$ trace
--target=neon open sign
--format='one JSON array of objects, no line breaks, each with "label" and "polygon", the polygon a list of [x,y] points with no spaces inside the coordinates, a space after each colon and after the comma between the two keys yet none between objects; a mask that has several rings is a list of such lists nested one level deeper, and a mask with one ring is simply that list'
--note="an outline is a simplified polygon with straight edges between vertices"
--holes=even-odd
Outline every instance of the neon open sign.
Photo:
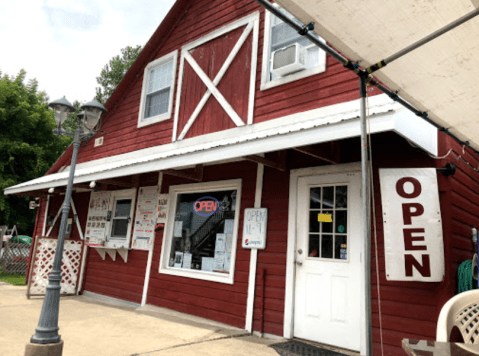
[{"label": "neon open sign", "polygon": [[210,216],[214,214],[218,209],[219,207],[219,203],[217,199],[213,197],[206,196],[199,199],[194,203],[193,209],[195,213],[201,216]]}]

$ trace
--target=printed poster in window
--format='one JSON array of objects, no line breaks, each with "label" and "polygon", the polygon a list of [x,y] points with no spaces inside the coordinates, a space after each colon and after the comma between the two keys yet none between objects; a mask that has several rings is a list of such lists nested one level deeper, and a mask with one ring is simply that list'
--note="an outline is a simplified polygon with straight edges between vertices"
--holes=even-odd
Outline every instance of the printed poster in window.
[{"label": "printed poster in window", "polygon": [[98,191],[91,193],[86,227],[85,232],[85,245],[92,246],[104,246],[106,237],[106,231],[108,211],[110,200],[110,191]]},{"label": "printed poster in window", "polygon": [[134,226],[132,244],[132,249],[149,250],[152,245],[152,243],[154,236],[158,204],[158,186],[151,186],[149,187],[140,187],[138,197]]},{"label": "printed poster in window", "polygon": [[168,194],[159,194],[158,197],[158,210],[157,223],[166,223],[168,206]]}]

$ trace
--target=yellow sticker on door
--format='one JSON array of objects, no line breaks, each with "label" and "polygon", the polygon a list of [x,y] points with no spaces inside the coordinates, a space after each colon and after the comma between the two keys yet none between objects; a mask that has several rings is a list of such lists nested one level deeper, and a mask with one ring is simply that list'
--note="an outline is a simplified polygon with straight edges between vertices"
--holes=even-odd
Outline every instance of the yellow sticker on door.
[{"label": "yellow sticker on door", "polygon": [[332,222],[332,215],[330,214],[318,214],[318,222]]}]

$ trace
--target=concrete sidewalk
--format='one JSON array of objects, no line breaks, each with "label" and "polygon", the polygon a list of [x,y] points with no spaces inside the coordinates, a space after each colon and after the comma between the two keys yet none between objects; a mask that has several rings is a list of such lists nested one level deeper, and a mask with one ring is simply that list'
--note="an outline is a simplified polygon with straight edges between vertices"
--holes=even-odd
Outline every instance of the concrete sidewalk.
[{"label": "concrete sidewalk", "polygon": [[[91,355],[100,356],[132,356],[223,355],[278,356],[276,352],[268,346],[283,340],[264,339],[249,335],[244,330],[160,308],[149,306],[139,308],[135,303],[117,303],[107,298],[101,299],[93,295],[62,297],[60,303],[60,315],[59,320],[60,334],[64,343],[63,356]],[[26,287],[14,286],[0,282],[0,356],[9,356],[24,355],[25,347],[33,333],[39,319],[43,298],[25,299]]]}]

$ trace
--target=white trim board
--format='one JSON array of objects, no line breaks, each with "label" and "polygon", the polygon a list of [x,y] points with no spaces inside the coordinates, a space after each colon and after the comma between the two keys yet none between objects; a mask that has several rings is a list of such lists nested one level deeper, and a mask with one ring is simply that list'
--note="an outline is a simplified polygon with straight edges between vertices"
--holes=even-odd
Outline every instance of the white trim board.
[{"label": "white trim board", "polygon": [[[166,230],[164,232],[158,272],[164,274],[179,276],[234,285],[234,275],[236,264],[237,243],[239,232],[239,224],[241,209],[242,185],[242,179],[232,179],[228,180],[199,183],[176,185],[169,187],[168,207]],[[169,259],[173,238],[178,197],[179,194],[198,193],[203,193],[218,191],[222,190],[236,190],[237,197],[236,200],[234,224],[234,231],[232,239],[230,270],[228,274],[181,268],[169,267]]]},{"label": "white trim board", "polygon": [[[137,127],[139,128],[143,127],[166,120],[171,118],[172,114],[173,103],[175,87],[177,62],[178,49],[168,54],[151,62],[145,67],[143,77],[142,89],[140,102],[140,106],[138,118],[138,122]],[[166,63],[172,59],[172,81],[170,87],[168,110],[165,113],[150,117],[144,119],[144,114],[146,102],[147,90],[149,78],[150,71],[159,66]]]},{"label": "white trim board", "polygon": [[[360,136],[359,115],[359,99],[349,102],[282,117],[262,123],[243,126],[172,143],[96,160],[77,165],[74,183],[78,183],[170,169],[181,168],[198,164],[208,164],[222,160],[239,158],[249,155],[274,151]],[[391,100],[385,95],[378,95],[369,99],[369,108],[371,133],[391,131],[400,135],[427,152],[437,156],[437,129]],[[5,195],[67,185],[69,170],[45,176],[5,189]]]},{"label": "white trim board", "polygon": [[[323,50],[319,49],[318,64],[316,67],[307,69],[282,77],[273,80],[269,80],[270,69],[271,43],[271,18],[272,14],[267,10],[265,10],[264,40],[263,43],[262,67],[261,74],[261,81],[260,90],[266,90],[275,87],[301,79],[324,72],[326,69],[326,54]],[[272,5],[278,8],[281,7],[276,4]]]},{"label": "white trim board", "polygon": [[[291,170],[290,177],[288,215],[287,246],[286,276],[285,289],[284,315],[283,332],[283,337],[289,339],[293,337],[294,307],[295,273],[296,222],[297,208],[298,181],[300,177],[335,174],[340,174],[356,172],[360,172],[361,168],[360,162],[351,163],[325,166]],[[364,272],[361,275],[361,291],[363,298],[366,292],[364,288],[365,284]],[[365,335],[362,331],[361,336],[361,355],[364,355],[365,339]],[[364,325],[364,310],[362,310],[361,325]],[[364,306],[364,301],[362,298],[361,305]]]}]

